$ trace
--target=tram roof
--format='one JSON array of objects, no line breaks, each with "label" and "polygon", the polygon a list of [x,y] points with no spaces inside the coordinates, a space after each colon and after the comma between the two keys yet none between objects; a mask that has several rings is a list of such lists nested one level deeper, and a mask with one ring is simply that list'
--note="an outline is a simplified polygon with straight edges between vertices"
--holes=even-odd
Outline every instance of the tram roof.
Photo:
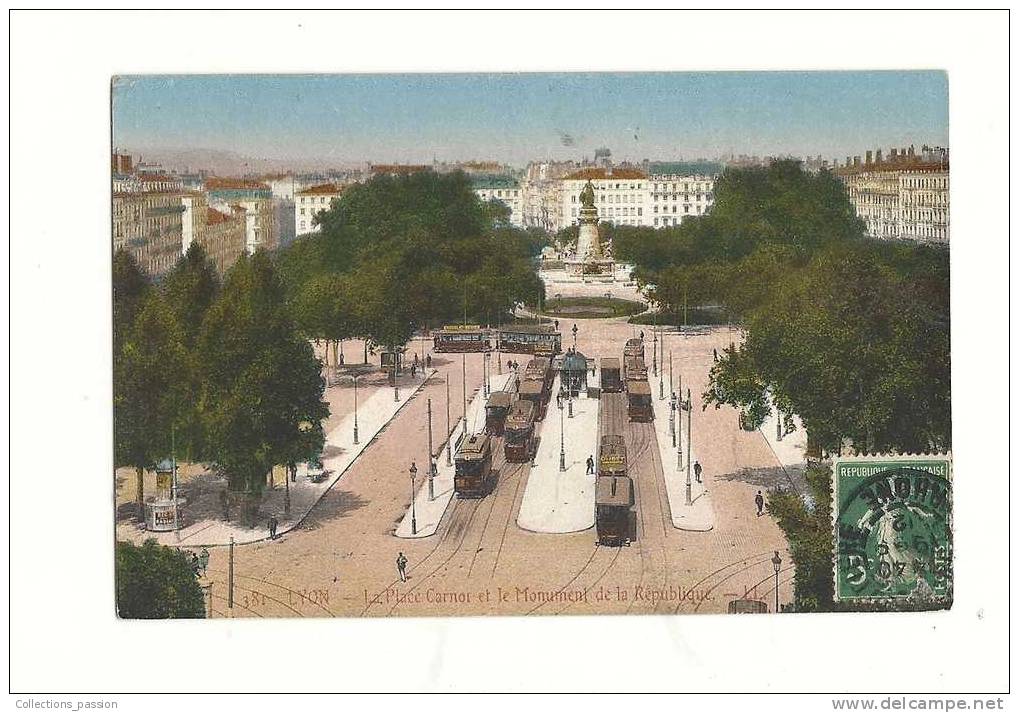
[{"label": "tram roof", "polygon": [[596,484],[596,505],[629,506],[633,504],[633,488],[631,478],[624,476],[598,476]]},{"label": "tram roof", "polygon": [[495,391],[490,397],[486,406],[490,408],[492,407],[507,408],[512,405],[512,393],[505,391]]}]

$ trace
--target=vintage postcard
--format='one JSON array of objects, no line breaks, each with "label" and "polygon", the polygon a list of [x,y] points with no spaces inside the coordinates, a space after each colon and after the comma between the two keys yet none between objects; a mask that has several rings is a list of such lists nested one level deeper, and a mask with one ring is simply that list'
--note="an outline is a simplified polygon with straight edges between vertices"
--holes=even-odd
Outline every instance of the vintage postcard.
[{"label": "vintage postcard", "polygon": [[941,71],[813,72],[115,76],[111,83],[111,165],[116,612],[124,619],[207,618],[797,613],[945,609],[953,599],[948,76]]}]

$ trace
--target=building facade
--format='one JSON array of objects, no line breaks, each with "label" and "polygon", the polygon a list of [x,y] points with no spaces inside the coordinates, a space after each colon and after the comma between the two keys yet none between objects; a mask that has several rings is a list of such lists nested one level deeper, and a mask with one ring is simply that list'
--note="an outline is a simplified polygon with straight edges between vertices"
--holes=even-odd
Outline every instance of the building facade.
[{"label": "building facade", "polygon": [[206,207],[206,214],[203,246],[209,259],[213,262],[219,275],[223,276],[247,249],[247,224],[246,211],[242,208],[231,209],[228,213],[212,208]]},{"label": "building facade", "polygon": [[582,205],[580,195],[589,180],[595,193],[595,203],[600,221],[617,225],[649,225],[650,212],[648,200],[648,177],[640,169],[603,167],[599,168],[585,168],[567,175],[562,182],[561,207],[561,223],[564,227],[578,224]]},{"label": "building facade", "polygon": [[948,151],[939,147],[924,146],[918,154],[912,146],[907,149],[891,149],[888,158],[884,159],[882,150],[867,151],[863,160],[858,156],[846,158],[846,164],[834,170],[846,188],[847,194],[857,214],[865,223],[868,236],[877,239],[901,239],[935,243],[948,243],[950,235],[950,189]]},{"label": "building facade", "polygon": [[246,250],[250,254],[260,249],[273,250],[278,247],[278,237],[274,213],[272,192],[269,186],[263,182],[245,179],[209,178],[205,183],[209,205],[224,213],[231,213],[238,207],[245,209],[246,225]]},{"label": "building facade", "polygon": [[294,220],[295,236],[311,233],[320,232],[320,227],[317,222],[317,216],[330,208],[333,200],[339,198],[344,188],[336,184],[321,184],[296,191],[294,195]]},{"label": "building facade", "polygon": [[510,209],[510,224],[517,227],[524,227],[523,193],[520,183],[513,177],[505,175],[480,175],[470,177],[473,191],[480,201],[485,202],[495,200],[500,202]]},{"label": "building facade", "polygon": [[642,224],[654,227],[670,227],[679,225],[688,217],[704,215],[714,203],[714,176],[708,175],[663,174],[649,175],[648,185],[649,189],[650,221]]},{"label": "building facade", "polygon": [[112,201],[113,243],[114,250],[124,248],[132,255],[139,267],[152,278],[158,280],[172,268],[181,254],[183,239],[183,208],[180,192],[154,191],[133,191],[129,192],[114,192]]}]

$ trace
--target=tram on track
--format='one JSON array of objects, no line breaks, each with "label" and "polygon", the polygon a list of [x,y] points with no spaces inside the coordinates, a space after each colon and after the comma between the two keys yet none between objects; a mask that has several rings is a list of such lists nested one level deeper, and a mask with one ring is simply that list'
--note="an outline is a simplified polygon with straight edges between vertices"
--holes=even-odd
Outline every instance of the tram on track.
[{"label": "tram on track", "polygon": [[499,327],[496,334],[497,348],[503,352],[525,354],[538,354],[552,356],[561,353],[561,333],[551,324],[519,324]]},{"label": "tram on track", "polygon": [[607,393],[617,393],[623,391],[623,384],[620,361],[618,358],[610,357],[605,357],[600,359],[600,387],[602,392]]},{"label": "tram on track", "polygon": [[595,495],[597,541],[599,545],[616,546],[627,545],[635,539],[635,529],[634,492],[632,480],[626,476],[597,476]]},{"label": "tram on track", "polygon": [[492,393],[485,407],[486,413],[485,432],[492,436],[502,436],[505,426],[505,421],[513,402],[514,393],[507,391],[497,391]]},{"label": "tram on track", "polygon": [[491,491],[494,484],[494,473],[492,465],[491,439],[487,434],[481,433],[471,435],[461,446],[455,458],[454,489],[457,496],[463,498],[483,497]]},{"label": "tram on track", "polygon": [[654,418],[651,388],[646,378],[642,380],[627,380],[627,410],[630,421],[638,422],[651,422]]},{"label": "tram on track", "polygon": [[623,352],[624,358],[629,357],[639,357],[643,360],[645,355],[643,339],[637,338],[631,338],[625,343]]},{"label": "tram on track", "polygon": [[487,332],[478,325],[448,325],[433,333],[433,351],[440,353],[469,353],[491,351],[491,340]]},{"label": "tram on track", "polygon": [[504,441],[504,452],[506,461],[515,463],[528,462],[532,460],[536,451],[537,443],[534,425],[534,405],[532,401],[521,398],[512,404],[506,417],[503,435]]},{"label": "tram on track", "polygon": [[520,398],[534,402],[535,408],[535,421],[542,421],[546,414],[555,378],[555,372],[551,359],[544,357],[535,357],[529,361],[525,368],[519,391]]}]

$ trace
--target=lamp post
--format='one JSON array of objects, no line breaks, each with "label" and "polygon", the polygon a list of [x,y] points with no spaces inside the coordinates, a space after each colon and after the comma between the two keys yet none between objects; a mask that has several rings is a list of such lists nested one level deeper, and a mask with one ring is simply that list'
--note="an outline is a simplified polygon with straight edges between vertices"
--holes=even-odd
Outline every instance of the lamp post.
[{"label": "lamp post", "polygon": [[357,396],[357,380],[358,376],[355,372],[353,376],[354,392],[354,414],[353,437],[353,444],[359,444],[358,427],[358,414],[357,409],[358,405]]},{"label": "lamp post", "polygon": [[[677,444],[677,463],[681,468],[682,460],[682,430],[681,413],[677,413],[677,423],[676,428],[678,433]],[[682,377],[680,373],[678,380],[678,388],[676,393],[678,394],[678,407],[681,411],[683,407],[682,392]]]},{"label": "lamp post", "polygon": [[[659,400],[664,400],[664,362],[661,370],[656,370],[656,372],[659,377]],[[658,345],[655,345],[655,354],[657,354]],[[664,342],[664,337],[661,341]]]},{"label": "lamp post", "polygon": [[558,409],[560,413],[561,438],[560,439],[560,461],[559,468],[560,472],[565,472],[566,468],[565,458],[564,441],[563,398],[562,391],[560,391],[558,395],[557,402]]},{"label": "lamp post", "polygon": [[417,470],[416,465],[413,461],[409,471],[411,478],[411,499],[412,521],[411,523],[412,535],[417,535],[416,518],[415,495],[416,474]]},{"label": "lamp post", "polygon": [[686,495],[688,504],[692,504],[691,489],[691,465],[692,443],[692,399],[689,387],[687,390],[687,427],[686,480]]},{"label": "lamp post", "polygon": [[670,349],[669,356],[669,366],[670,388],[670,393],[675,394],[675,390],[673,377],[672,360],[672,353]]},{"label": "lamp post", "polygon": [[462,360],[462,376],[463,398],[463,410],[462,425],[463,437],[466,438],[467,434],[466,403],[467,405],[466,392],[466,353],[464,353]]},{"label": "lamp post", "polygon": [[782,560],[777,550],[775,552],[772,560],[775,576],[775,612],[779,613],[779,574],[782,564]]},{"label": "lamp post", "polygon": [[573,341],[574,351],[576,351],[577,345],[577,337],[578,329],[575,323],[572,328]]},{"label": "lamp post", "polygon": [[450,389],[448,373],[447,371],[446,382],[446,403],[447,431],[446,466],[452,466],[451,450],[452,432],[451,427],[450,404]]},{"label": "lamp post", "polygon": [[392,361],[391,368],[393,376],[394,392],[394,402],[399,402],[398,370],[399,358],[401,357],[394,346],[392,353]]},{"label": "lamp post", "polygon": [[652,327],[653,337],[653,365],[652,372],[655,376],[659,375],[658,368],[658,345],[657,312],[653,312],[653,323]]},{"label": "lamp post", "polygon": [[676,402],[675,393],[673,392],[671,396],[670,405],[670,433],[672,441],[672,447],[676,448],[676,429],[675,425],[676,417]]},{"label": "lamp post", "polygon": [[436,467],[434,463],[432,429],[432,417],[431,398],[428,398],[427,403],[428,439],[428,485],[429,501],[434,500],[434,478]]}]

